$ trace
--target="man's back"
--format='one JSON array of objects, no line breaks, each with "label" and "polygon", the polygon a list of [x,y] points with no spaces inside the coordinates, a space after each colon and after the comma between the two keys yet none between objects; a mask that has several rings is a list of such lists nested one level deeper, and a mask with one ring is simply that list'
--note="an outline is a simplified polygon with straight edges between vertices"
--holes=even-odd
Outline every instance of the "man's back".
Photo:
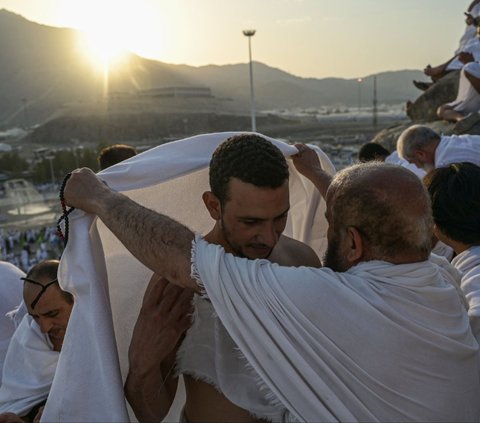
[{"label": "man's back", "polygon": [[451,136],[443,136],[435,152],[435,168],[443,167],[453,163],[469,162],[480,166],[480,136],[474,135],[462,135],[458,136],[455,135]]}]

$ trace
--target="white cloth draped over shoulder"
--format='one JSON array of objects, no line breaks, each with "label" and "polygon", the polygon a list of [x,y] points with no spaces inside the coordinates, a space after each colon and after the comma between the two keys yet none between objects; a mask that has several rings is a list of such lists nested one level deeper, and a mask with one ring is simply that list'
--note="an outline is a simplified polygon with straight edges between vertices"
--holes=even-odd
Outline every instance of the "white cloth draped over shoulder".
[{"label": "white cloth draped over shoulder", "polygon": [[273,395],[288,408],[294,421],[423,421],[478,421],[480,417],[480,394],[478,345],[471,332],[466,311],[448,274],[431,262],[398,265],[377,261],[361,263],[345,273],[335,273],[329,269],[287,268],[263,260],[251,261],[226,254],[221,247],[208,244],[198,235],[192,249],[192,271],[204,288],[224,326]]},{"label": "white cloth draped over shoulder", "polygon": [[400,157],[397,151],[396,150],[390,154],[385,160],[386,163],[389,163],[398,165],[403,167],[409,170],[414,173],[421,179],[426,175],[426,172],[422,169],[419,168],[415,165]]},{"label": "white cloth draped over shoulder", "polygon": [[[70,230],[69,239],[59,267],[59,282],[63,289],[73,293],[75,301],[58,364],[57,373],[42,417],[43,421],[126,422],[129,418],[123,392],[123,383],[128,370],[127,354],[131,336],[145,290],[152,272],[136,260],[98,218],[75,210],[70,216]],[[200,233],[205,233],[214,225],[200,197],[208,188],[208,167],[212,153],[218,145],[229,137],[240,133],[227,132],[196,136],[156,147],[101,172],[99,176],[114,189],[123,193],[143,205],[172,217]],[[312,183],[298,173],[290,162],[290,194],[291,208],[285,234],[308,244],[320,255],[325,251],[327,225],[324,217],[325,205]],[[287,156],[297,153],[296,148],[283,142],[266,137]],[[321,153],[322,166],[330,173],[334,172],[333,166],[325,154]]]},{"label": "white cloth draped over shoulder", "polygon": [[13,319],[6,314],[10,312],[19,306],[23,299],[23,283],[20,278],[25,276],[24,272],[12,264],[7,262],[0,261],[0,385],[2,380],[1,372],[10,340],[15,330],[15,324]]},{"label": "white cloth draped over shoulder", "polygon": [[469,309],[468,313],[470,317],[473,331],[480,342],[480,246],[474,246],[459,254],[452,260],[452,264],[459,270],[462,275],[461,282],[461,288],[464,293],[469,305]]},{"label": "white cloth draped over shoulder", "polygon": [[436,168],[448,166],[450,164],[464,162],[470,162],[480,167],[480,136],[476,135],[453,135],[451,136],[442,136],[435,152],[435,166]]},{"label": "white cloth draped over shoulder", "polygon": [[3,371],[3,380],[0,389],[0,413],[11,412],[21,416],[28,414],[33,407],[47,398],[53,381],[57,364],[59,353],[54,351],[48,336],[42,333],[38,325],[31,316],[25,315],[12,338],[8,350]]}]

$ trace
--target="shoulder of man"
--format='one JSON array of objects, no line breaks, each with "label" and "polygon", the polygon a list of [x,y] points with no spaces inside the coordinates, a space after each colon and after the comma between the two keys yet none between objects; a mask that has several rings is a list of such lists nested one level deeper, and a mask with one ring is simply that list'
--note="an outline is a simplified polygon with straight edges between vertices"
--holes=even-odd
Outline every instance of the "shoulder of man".
[{"label": "shoulder of man", "polygon": [[270,258],[272,262],[278,263],[283,266],[298,266],[321,267],[321,262],[314,250],[309,246],[302,242],[286,236],[282,234]]}]

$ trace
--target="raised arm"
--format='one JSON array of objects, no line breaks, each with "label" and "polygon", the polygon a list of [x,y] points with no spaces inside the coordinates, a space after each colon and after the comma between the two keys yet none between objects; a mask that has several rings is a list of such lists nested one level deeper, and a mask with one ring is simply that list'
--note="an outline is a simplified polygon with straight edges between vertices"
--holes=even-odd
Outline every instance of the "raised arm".
[{"label": "raised arm", "polygon": [[178,378],[174,376],[174,370],[176,353],[184,333],[191,324],[192,301],[193,291],[185,289],[169,284],[167,280],[154,274],[145,292],[142,307],[133,334],[129,350],[129,371],[125,384],[125,395],[133,410],[139,422],[161,421],[165,418],[174,400],[178,382]]},{"label": "raised arm", "polygon": [[293,163],[298,172],[302,174],[312,182],[319,191],[325,200],[327,191],[332,179],[331,175],[330,175],[322,169],[317,153],[314,150],[303,144],[295,144],[295,147],[299,150],[298,154],[292,156]]},{"label": "raised arm", "polygon": [[191,230],[170,218],[139,205],[127,197],[111,189],[88,168],[83,168],[73,172],[66,185],[65,192],[65,200],[68,205],[97,215],[134,256],[147,267],[156,273],[164,276],[172,283],[199,291],[197,284],[190,276],[192,242],[194,235]]}]

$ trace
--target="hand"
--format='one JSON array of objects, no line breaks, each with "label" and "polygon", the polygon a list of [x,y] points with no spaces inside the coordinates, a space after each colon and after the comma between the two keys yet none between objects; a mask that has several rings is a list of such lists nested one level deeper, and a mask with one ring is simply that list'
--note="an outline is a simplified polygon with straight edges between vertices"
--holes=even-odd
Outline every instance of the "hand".
[{"label": "hand", "polygon": [[432,68],[430,64],[429,64],[424,68],[424,72],[427,76],[431,76],[430,75],[432,71]]},{"label": "hand", "polygon": [[0,415],[0,423],[24,423],[24,420],[17,415],[13,413],[3,413],[1,414]]},{"label": "hand", "polygon": [[67,181],[64,193],[64,197],[67,204],[72,207],[78,208],[90,213],[97,213],[98,205],[98,201],[104,199],[108,193],[112,192],[103,181],[98,178],[93,171],[87,168],[82,168],[72,172],[71,176]]},{"label": "hand", "polygon": [[311,179],[312,175],[319,172],[323,172],[317,153],[312,149],[304,144],[297,143],[295,146],[299,152],[291,157],[294,165],[298,172],[310,179]]},{"label": "hand", "polygon": [[134,330],[128,353],[130,368],[138,374],[148,373],[154,368],[158,369],[162,361],[173,351],[181,337],[191,324],[192,303],[193,291],[181,288],[169,283],[166,279],[154,274],[151,279],[145,293],[142,306]]}]

